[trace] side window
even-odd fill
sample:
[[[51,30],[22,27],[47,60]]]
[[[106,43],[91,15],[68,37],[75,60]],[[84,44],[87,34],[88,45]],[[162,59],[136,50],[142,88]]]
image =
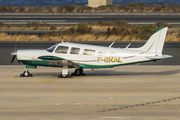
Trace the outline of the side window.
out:
[[[56,53],[58,53],[67,54],[68,50],[69,47],[65,46],[58,46],[58,47],[55,52]]]
[[[107,54],[105,52],[99,51],[98,56],[105,56]]]
[[[95,50],[88,49],[84,49],[83,55],[95,55]]]
[[[78,48],[72,47],[70,53],[71,54],[79,54],[80,48]]]

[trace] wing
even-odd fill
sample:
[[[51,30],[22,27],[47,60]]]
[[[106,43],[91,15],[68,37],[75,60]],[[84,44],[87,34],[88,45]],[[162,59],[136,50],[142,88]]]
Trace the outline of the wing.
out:
[[[52,56],[41,56],[37,58],[48,62],[52,64],[50,65],[58,66],[56,67],[61,67],[65,65],[68,65],[68,67],[72,67],[70,68],[77,67],[82,67],[80,66],[79,65],[75,63],[70,60],[65,59],[60,57]]]

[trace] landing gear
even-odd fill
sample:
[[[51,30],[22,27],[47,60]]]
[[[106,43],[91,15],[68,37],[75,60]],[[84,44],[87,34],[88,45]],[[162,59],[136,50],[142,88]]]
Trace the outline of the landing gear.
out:
[[[60,78],[72,78],[72,76],[70,75],[63,75],[62,73],[57,77]]]
[[[59,78],[72,78],[72,76],[68,74],[68,66],[63,66],[63,67],[62,71],[58,77]]]
[[[25,70],[21,75],[20,73],[20,77],[33,77],[33,75],[27,70]]]
[[[73,76],[83,76],[87,75],[83,72],[83,68],[78,68],[80,69],[76,69],[74,73],[70,74]]]
[[[72,78],[72,76],[84,76],[87,75],[83,72],[83,68],[79,68],[75,70],[75,72],[70,75],[68,73],[68,66],[63,66],[63,67],[62,71],[58,77],[59,78]]]

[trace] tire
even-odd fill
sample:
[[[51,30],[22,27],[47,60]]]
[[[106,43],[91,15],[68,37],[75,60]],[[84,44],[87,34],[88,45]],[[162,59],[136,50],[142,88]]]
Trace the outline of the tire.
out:
[[[20,74],[20,77],[24,77],[24,75],[22,74]]]
[[[82,73],[82,76],[86,76],[86,74],[84,73]]]
[[[76,69],[75,72],[76,77],[77,76],[81,76],[82,74],[82,70],[80,69]]]
[[[62,78],[62,76],[60,75],[58,75],[58,78]]]
[[[29,74],[28,77],[33,77],[33,75],[31,74]]]

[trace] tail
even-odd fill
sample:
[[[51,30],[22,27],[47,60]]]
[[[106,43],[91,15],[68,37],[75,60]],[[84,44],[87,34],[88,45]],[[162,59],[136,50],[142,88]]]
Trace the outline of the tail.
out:
[[[153,34],[145,44],[145,45],[140,48],[139,49],[139,50],[149,52],[155,53],[159,53],[161,54],[162,52],[165,40],[167,31],[168,29],[168,27],[164,27],[166,28],[157,28],[157,29],[154,34]]]

